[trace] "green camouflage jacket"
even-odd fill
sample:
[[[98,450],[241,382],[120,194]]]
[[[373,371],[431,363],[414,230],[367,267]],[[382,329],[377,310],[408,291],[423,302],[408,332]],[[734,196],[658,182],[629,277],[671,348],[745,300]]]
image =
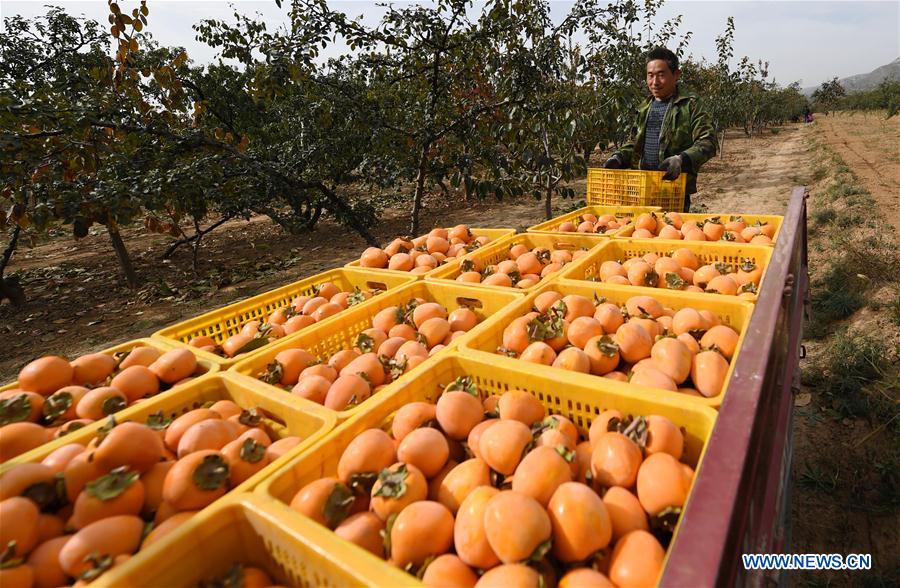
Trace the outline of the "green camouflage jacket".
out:
[[[701,165],[714,156],[718,150],[717,138],[708,116],[702,107],[697,96],[689,93],[681,94],[677,87],[673,102],[664,119],[659,142],[660,146],[659,161],[671,156],[682,154],[687,155],[690,161],[689,167],[683,171],[687,172],[686,186],[687,195],[696,192],[696,175]],[[643,150],[645,128],[652,97],[637,112],[636,120],[630,134],[630,138],[617,152],[623,162],[623,167],[639,169]]]

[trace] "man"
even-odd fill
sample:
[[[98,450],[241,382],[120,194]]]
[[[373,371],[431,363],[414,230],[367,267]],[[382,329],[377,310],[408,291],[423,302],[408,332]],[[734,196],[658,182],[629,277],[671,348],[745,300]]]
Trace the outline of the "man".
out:
[[[647,54],[647,85],[653,97],[638,110],[636,122],[626,143],[604,163],[603,167],[611,169],[636,168],[646,170],[665,170],[664,179],[675,180],[683,173],[687,173],[684,212],[690,211],[690,195],[696,192],[696,176],[701,165],[717,153],[717,139],[708,117],[702,108],[696,95],[679,92],[678,82],[681,76],[677,55],[665,48],[655,48]]]

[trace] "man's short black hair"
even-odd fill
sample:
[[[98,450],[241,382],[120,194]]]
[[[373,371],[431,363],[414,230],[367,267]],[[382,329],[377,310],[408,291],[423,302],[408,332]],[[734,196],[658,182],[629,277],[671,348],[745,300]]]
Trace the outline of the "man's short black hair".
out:
[[[646,63],[656,60],[662,60],[666,62],[669,67],[671,72],[674,73],[678,71],[679,67],[678,56],[670,50],[664,47],[657,47],[647,52]]]

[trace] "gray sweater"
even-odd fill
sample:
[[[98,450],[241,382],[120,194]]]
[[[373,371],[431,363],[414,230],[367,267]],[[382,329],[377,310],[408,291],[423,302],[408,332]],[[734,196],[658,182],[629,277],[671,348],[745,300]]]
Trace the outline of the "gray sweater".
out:
[[[664,119],[671,102],[671,98],[664,101],[654,100],[651,104],[647,117],[643,154],[640,167],[645,170],[657,170],[660,164],[659,157],[659,137],[661,132]]]

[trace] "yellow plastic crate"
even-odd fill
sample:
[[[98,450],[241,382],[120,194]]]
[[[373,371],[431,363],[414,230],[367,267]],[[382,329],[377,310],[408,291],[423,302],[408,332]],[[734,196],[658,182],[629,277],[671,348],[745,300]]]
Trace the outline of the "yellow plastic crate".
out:
[[[486,247],[498,244],[507,237],[511,236],[516,234],[516,229],[501,229],[479,228],[470,227],[470,232],[476,236],[488,236],[491,240]],[[386,269],[379,269],[379,271],[386,272],[396,275],[410,276],[416,279],[421,279],[429,276],[440,270],[459,263],[459,257],[433,270],[420,274],[410,274],[409,272]],[[359,259],[345,265],[345,267],[361,267]]]
[[[598,168],[588,168],[586,202],[591,205],[634,206],[645,206],[660,207],[665,210],[683,210],[686,184],[686,174],[681,174],[675,181],[666,181],[662,179],[664,172],[637,170],[622,170]]]
[[[223,576],[235,562],[264,569],[277,584],[309,588],[347,586],[331,582],[333,578],[342,576],[342,567],[323,546],[309,544],[298,531],[283,523],[281,508],[273,508],[263,498],[247,494],[224,499],[193,518],[134,558],[104,574],[91,586],[145,588],[197,586],[200,581]],[[386,586],[392,585],[379,576],[366,576],[366,584]]]
[[[479,319],[479,323],[468,335],[491,328],[506,308],[525,297],[522,293],[510,291],[500,292],[454,283],[439,283],[419,281],[392,291],[356,308],[351,308],[333,321],[284,338],[270,346],[265,352],[237,363],[231,371],[252,379],[255,386],[282,394],[289,393],[255,378],[265,372],[267,367],[278,353],[286,349],[303,348],[318,357],[326,359],[340,350],[353,348],[357,334],[371,327],[371,320],[378,312],[388,307],[403,304],[414,298],[420,298],[443,305],[451,312],[462,306],[470,308]],[[390,392],[387,388],[355,407],[335,413],[339,423],[354,415],[367,410],[372,399]],[[434,358],[430,359],[400,378],[389,387],[416,376]],[[461,337],[433,357],[438,357],[454,347]]]
[[[401,406],[416,401],[436,402],[444,386],[460,376],[466,375],[473,378],[481,398],[515,389],[526,390],[538,398],[550,413],[566,416],[584,433],[588,430],[594,417],[604,410],[616,409],[627,415],[664,415],[684,429],[686,442],[685,460],[698,470],[717,416],[713,409],[676,398],[629,394],[602,382],[590,382],[574,377],[569,373],[558,374],[554,371],[522,371],[508,365],[498,365],[488,360],[451,353],[435,363],[414,380],[408,381],[393,394],[379,400],[368,411],[347,421],[303,454],[297,456],[256,488],[255,493],[268,499],[280,510],[279,520],[299,533],[309,545],[319,546],[330,561],[340,561],[340,566],[314,570],[324,575],[319,579],[327,586],[360,585],[421,585],[412,577],[352,543],[342,540],[329,530],[292,510],[287,506],[296,492],[305,485],[322,477],[335,475],[341,454],[354,437],[366,429],[378,427],[388,430],[392,416]],[[677,540],[678,527],[673,541]]]
[[[302,451],[334,428],[336,421],[331,411],[299,398],[258,389],[239,378],[227,373],[218,373],[208,375],[130,407],[114,415],[117,423],[128,421],[145,422],[148,416],[161,412],[165,417],[173,419],[189,411],[220,400],[231,400],[243,408],[259,408],[264,415],[264,420],[271,430],[279,436],[301,436],[305,439],[287,455],[293,455]],[[98,431],[107,421],[101,421],[73,432],[63,438],[65,442],[52,447],[47,444],[0,465],[0,473],[19,463],[39,462],[61,445],[75,443],[86,445],[98,435]],[[263,479],[279,467],[275,461],[233,490],[245,492],[250,490]]]
[[[32,461],[32,455],[38,455],[44,456],[61,446],[70,443],[76,434],[95,430],[103,425],[106,421],[98,421],[38,447],[0,464],[0,472],[7,465]],[[137,347],[152,347],[164,352],[174,349],[175,345],[147,338],[130,341],[113,347],[100,352],[110,355],[128,352]],[[214,373],[220,370],[219,365],[204,358],[197,357],[198,367],[195,375],[201,375]],[[192,382],[188,382],[160,393],[156,397],[161,396],[173,391],[180,391]],[[0,392],[14,389],[18,386],[15,381],[0,388]],[[119,418],[128,408],[113,414]]]
[[[289,306],[294,298],[301,295],[313,295],[320,284],[330,281],[346,292],[356,289],[372,291],[379,290],[384,291],[414,282],[414,277],[384,270],[368,270],[364,268],[338,268],[321,273],[302,280],[204,314],[186,321],[165,328],[152,335],[155,339],[189,349],[197,355],[218,364],[227,369],[239,361],[265,350],[265,346],[237,358],[222,357],[188,345],[190,340],[198,336],[209,336],[220,344],[229,337],[238,333],[246,322],[253,320],[265,321],[276,309]]]
[[[521,233],[506,239],[499,243],[482,248],[464,256],[463,260],[468,259],[476,259],[481,261],[486,265],[496,264],[508,259],[509,248],[517,244],[523,244],[530,249],[537,247],[544,247],[548,249],[561,249],[571,251],[582,249],[590,251],[609,241],[609,237],[588,235],[576,233],[539,234],[533,233]],[[439,283],[461,283],[455,280],[462,272],[462,261],[458,264],[438,268],[428,274],[426,280]],[[558,277],[558,273],[553,275],[528,288],[522,288],[485,285],[478,283],[465,283],[470,286],[501,292],[531,292],[546,285],[551,278]]]
[[[720,217],[725,222],[738,217],[742,217],[748,226],[757,222],[764,223],[770,223],[776,226],[775,236],[772,240],[774,245],[778,237],[784,216],[776,215],[730,214],[722,213],[680,213],[681,218],[685,221],[691,220],[698,221],[705,220],[716,217]],[[635,228],[633,224],[619,231],[614,237],[617,238],[631,238]],[[747,244],[720,241],[715,243],[731,246],[743,246]],[[663,208],[659,215],[665,214],[668,209]],[[683,242],[680,240],[670,240],[670,242]],[[652,237],[652,239],[658,239],[658,237]],[[702,240],[697,242],[704,243]]]
[[[541,293],[552,290],[564,294],[576,294],[592,299],[595,294],[617,305],[623,305],[628,298],[637,295],[648,294],[660,301],[663,305],[677,310],[686,307],[709,310],[719,315],[725,325],[732,326],[739,334],[738,344],[728,370],[722,392],[717,396],[706,398],[697,397],[670,391],[624,383],[588,374],[571,374],[575,377],[594,387],[610,382],[616,391],[636,396],[643,394],[649,397],[679,399],[684,402],[701,404],[717,408],[721,405],[744,342],[747,326],[754,308],[754,304],[732,297],[718,296],[714,297],[704,294],[657,289],[641,291],[629,286],[568,280],[560,278],[507,309],[499,320],[492,323],[491,327],[458,339],[460,353],[467,355],[473,355],[494,363],[527,373],[551,373],[555,379],[571,372],[548,366],[538,365],[501,355],[494,352],[502,344],[503,330],[515,319],[530,311],[535,297]]]
[[[658,212],[660,207],[650,206],[587,206],[556,217],[548,221],[533,226],[528,229],[528,233],[546,233],[568,235],[574,233],[557,230],[562,223],[579,219],[585,214],[593,214],[598,217],[605,214],[613,214],[617,216],[627,215],[633,217],[645,212]],[[595,237],[608,238],[625,228],[621,228],[606,234],[594,234]],[[586,234],[577,232],[573,234]]]
[[[659,255],[670,255],[676,248],[686,248],[694,252],[702,264],[723,263],[734,265],[748,260],[763,268],[763,274],[760,281],[760,288],[765,277],[765,273],[772,255],[772,247],[738,244],[721,245],[717,243],[706,243],[694,241],[679,241],[677,245],[668,240],[626,239],[611,240],[581,259],[563,268],[559,277],[563,279],[591,281],[599,282],[599,271],[602,264],[607,261],[616,261],[621,262],[634,257],[641,257],[649,253],[655,253]],[[629,286],[638,290],[648,290],[647,294],[653,294],[661,289]],[[703,294],[707,296],[724,297],[718,294]],[[733,299],[733,296],[723,296],[727,299]]]

